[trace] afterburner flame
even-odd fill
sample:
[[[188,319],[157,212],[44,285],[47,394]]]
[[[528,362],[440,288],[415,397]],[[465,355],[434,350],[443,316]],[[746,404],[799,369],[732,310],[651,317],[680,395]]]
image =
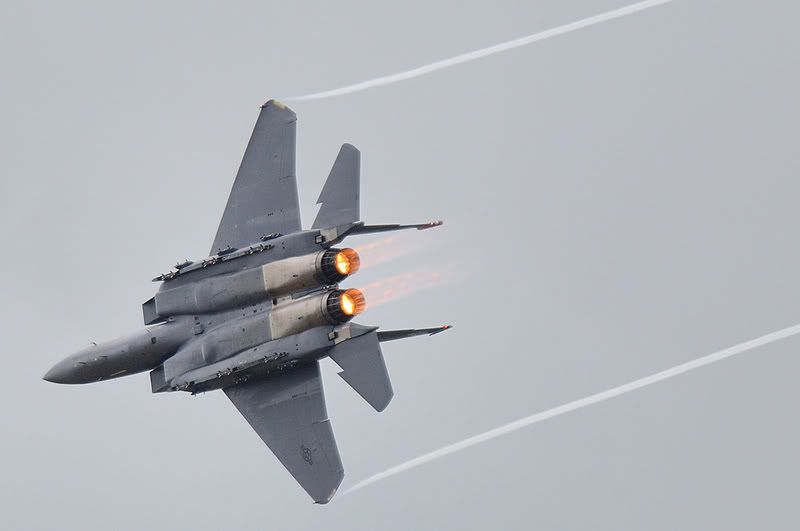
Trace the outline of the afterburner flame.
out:
[[[343,275],[351,275],[357,272],[360,267],[360,258],[358,253],[354,250],[350,248],[345,248],[338,252],[335,257],[335,267],[338,272]]]
[[[340,308],[346,316],[351,317],[362,313],[366,306],[365,298],[361,291],[357,289],[348,289],[340,296]]]
[[[447,284],[452,284],[462,281],[464,277],[453,265],[439,265],[437,269],[410,271],[395,275],[362,285],[361,287],[365,295],[370,301],[370,309],[378,306]]]
[[[373,241],[368,243],[360,244],[355,248],[359,255],[362,262],[371,269],[383,264],[417,254],[418,254],[433,243],[434,239],[423,233],[417,234],[399,234]]]

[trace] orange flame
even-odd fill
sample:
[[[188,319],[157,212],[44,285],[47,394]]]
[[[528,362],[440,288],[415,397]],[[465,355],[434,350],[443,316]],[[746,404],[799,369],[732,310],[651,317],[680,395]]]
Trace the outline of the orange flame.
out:
[[[371,268],[380,264],[410,255],[421,250],[431,243],[426,239],[422,239],[416,234],[410,235],[401,234],[388,237],[357,246],[356,249],[364,264],[368,264]]]
[[[338,272],[343,275],[351,275],[357,272],[360,267],[360,258],[358,253],[354,250],[350,248],[345,248],[338,252],[335,257],[335,267]]]
[[[340,308],[345,315],[350,316],[354,316],[360,314],[366,308],[366,300],[363,294],[360,290],[351,288],[342,293],[340,300]]]
[[[374,307],[395,300],[402,298],[421,291],[429,289],[442,283],[444,276],[440,271],[416,271],[403,273],[377,281],[368,284],[362,288],[367,297],[370,299],[370,307]]]

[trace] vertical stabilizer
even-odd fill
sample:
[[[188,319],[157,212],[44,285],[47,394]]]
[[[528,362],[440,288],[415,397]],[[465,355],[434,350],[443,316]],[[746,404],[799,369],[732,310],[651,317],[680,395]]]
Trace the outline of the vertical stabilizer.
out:
[[[313,229],[322,229],[335,227],[360,221],[360,151],[350,144],[344,144],[341,148],[318,199],[316,203],[322,205],[312,226]]]

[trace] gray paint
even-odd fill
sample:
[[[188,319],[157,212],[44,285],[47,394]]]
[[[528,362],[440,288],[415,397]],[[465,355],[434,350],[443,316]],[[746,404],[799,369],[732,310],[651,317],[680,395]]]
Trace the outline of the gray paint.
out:
[[[255,243],[259,238],[276,232],[286,234],[299,231],[301,227],[295,168],[295,141],[296,117],[291,110],[271,100],[263,106],[244,156],[212,247],[212,253],[228,247],[236,248]]]
[[[311,228],[321,228],[321,229],[349,224],[360,220],[360,153],[357,148],[349,144],[343,144],[333,165],[331,171],[317,200],[317,204],[322,204]]]
[[[329,351],[329,356],[344,370],[338,374],[377,411],[381,412],[388,406],[394,394],[384,358],[381,350],[377,333],[373,330],[350,340],[339,343]]]
[[[144,323],[162,323],[128,336],[78,352],[53,366],[43,377],[47,381],[65,384],[91,383],[151,370],[151,392],[186,391],[194,394],[222,388],[254,429],[316,503],[328,503],[345,477],[324,405],[318,361],[329,354],[345,371],[339,374],[375,409],[382,412],[394,396],[375,330],[347,323],[364,308],[361,292],[338,289],[338,283],[359,270],[356,263],[346,272],[337,270],[337,261],[345,252],[329,247],[344,238],[358,221],[360,180],[357,149],[344,145],[320,197],[326,201],[316,223],[326,223],[312,231],[301,231],[294,173],[296,116],[292,110],[272,100],[263,106],[214,240],[215,255],[197,262],[187,259],[156,279],[163,282],[157,294],[143,304]],[[353,308],[348,313],[342,303],[349,297]],[[309,250],[310,232],[316,247]]]
[[[344,471],[327,414],[318,362],[302,366],[276,378],[241,384],[224,389],[227,395],[258,434],[314,499],[324,503],[333,497],[344,476]]]

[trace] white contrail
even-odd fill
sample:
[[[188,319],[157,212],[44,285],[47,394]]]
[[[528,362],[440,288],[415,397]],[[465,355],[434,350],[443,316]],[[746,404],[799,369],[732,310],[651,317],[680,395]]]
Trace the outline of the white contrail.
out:
[[[519,47],[622,17],[647,9],[671,2],[673,0],[647,0],[630,5],[527,36],[431,63],[414,69],[381,77],[332,90],[288,98],[286,100],[299,101],[322,99],[353,93],[414,78],[446,68],[489,56]]]
[[[800,333],[800,324],[798,324],[725,349],[613,388],[553,408],[521,419],[444,447],[397,465],[357,483],[343,494],[348,494],[384,479],[454,453],[537,423],[628,393],[736,355]]]

